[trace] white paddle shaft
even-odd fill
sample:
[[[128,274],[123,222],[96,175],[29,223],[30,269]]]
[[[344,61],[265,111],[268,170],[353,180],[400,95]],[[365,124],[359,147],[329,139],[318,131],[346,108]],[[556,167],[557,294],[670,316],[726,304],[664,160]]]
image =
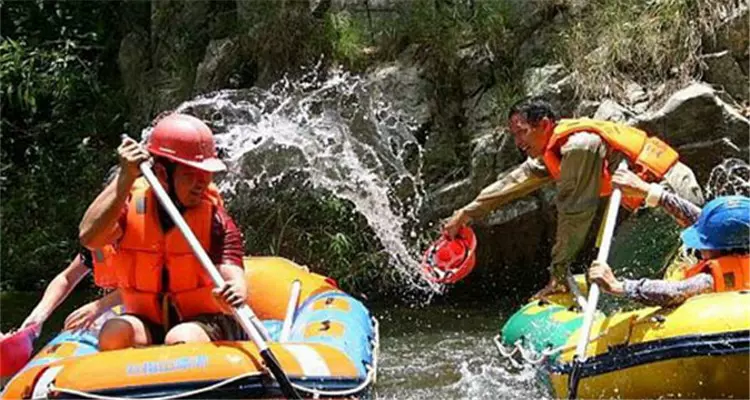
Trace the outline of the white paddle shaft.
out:
[[[622,193],[619,188],[615,188],[612,193],[609,202],[604,223],[604,227],[601,239],[601,243],[596,260],[600,262],[606,262],[609,254],[613,234],[622,197]],[[576,349],[575,355],[580,361],[584,360],[594,318],[595,312],[597,308],[600,290],[597,284],[592,282],[589,291],[581,333]],[[627,161],[622,161],[617,169],[623,169],[627,168]]]

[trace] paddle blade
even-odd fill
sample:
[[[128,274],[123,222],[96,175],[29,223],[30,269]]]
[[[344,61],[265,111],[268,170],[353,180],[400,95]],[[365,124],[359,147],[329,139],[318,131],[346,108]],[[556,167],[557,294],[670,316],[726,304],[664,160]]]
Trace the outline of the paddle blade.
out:
[[[273,376],[279,384],[281,391],[287,399],[303,399],[292,385],[288,377],[282,369],[278,361],[270,350],[267,348],[260,351],[260,354],[269,370],[270,370]]]
[[[39,334],[40,328],[36,323],[9,335],[4,335],[0,343],[0,377],[5,378],[13,376],[27,364],[32,354],[34,341]]]

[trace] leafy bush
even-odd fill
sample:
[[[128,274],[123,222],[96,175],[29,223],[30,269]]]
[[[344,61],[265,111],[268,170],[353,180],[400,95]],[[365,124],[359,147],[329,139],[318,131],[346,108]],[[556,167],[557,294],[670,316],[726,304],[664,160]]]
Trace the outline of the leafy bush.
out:
[[[109,73],[101,57],[111,55],[104,50],[114,38],[104,32],[108,27],[98,25],[98,18],[108,14],[105,5],[92,3],[11,2],[2,4],[2,22],[6,35],[0,47],[0,75],[2,79],[2,130],[0,195],[2,199],[2,288],[31,289],[39,287],[63,267],[63,262],[72,258],[78,249],[77,226],[83,211],[99,190],[106,167],[114,161],[112,146],[122,128],[122,117],[127,111],[115,88],[102,84],[101,76]]]
[[[251,191],[243,187],[239,188],[236,194],[227,198],[230,212],[243,230],[247,255],[278,255],[308,266],[311,270],[334,278],[344,290],[357,294],[362,293],[375,294],[396,284],[385,265],[387,258],[363,217],[354,211],[352,204],[323,191],[312,189],[309,185],[290,173],[272,187],[257,188]]]

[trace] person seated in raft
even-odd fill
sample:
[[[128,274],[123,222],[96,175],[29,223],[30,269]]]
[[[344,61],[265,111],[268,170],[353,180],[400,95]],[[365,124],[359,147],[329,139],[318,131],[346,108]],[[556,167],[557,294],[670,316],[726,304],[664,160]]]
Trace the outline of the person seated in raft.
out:
[[[631,169],[635,170],[649,182],[656,182],[698,206],[703,203],[702,192],[691,169],[679,161],[677,152],[656,137],[648,137],[644,131],[623,124],[589,119],[559,119],[550,104],[538,98],[530,98],[518,102],[511,107],[508,116],[508,128],[517,146],[530,157],[519,166],[482,190],[472,202],[455,212],[442,227],[446,235],[453,238],[460,227],[487,214],[498,207],[531,193],[551,181],[556,183],[557,228],[555,242],[552,248],[549,283],[534,296],[540,297],[569,290],[565,283],[569,268],[584,253],[581,249],[594,247],[585,245],[594,241],[596,234],[596,219],[600,219],[612,187],[611,177],[621,160],[626,159]],[[643,198],[626,196],[622,203],[626,209],[633,210],[641,205]]]
[[[108,246],[93,252],[85,248],[81,248],[78,253],[65,269],[55,276],[48,285],[41,299],[23,322],[20,330],[34,324],[41,326],[90,271],[94,271],[95,281],[100,287],[102,282],[97,282],[96,276],[102,275],[95,272],[100,269],[112,252],[112,247]],[[111,291],[105,296],[84,305],[70,313],[64,323],[64,329],[68,330],[88,328],[101,314],[120,303],[119,292]],[[103,188],[107,187],[116,175],[117,167],[112,167],[103,183]]]
[[[41,299],[32,311],[23,322],[20,330],[34,324],[41,326],[87,274],[95,268],[92,253],[87,249],[82,249],[64,270],[59,273],[48,285]],[[88,328],[101,314],[120,303],[119,293],[115,290],[98,299],[84,305],[70,313],[65,320],[63,328],[67,330]]]
[[[172,114],[160,120],[155,126],[145,149],[132,139],[125,139],[118,148],[121,169],[113,182],[103,190],[89,207],[80,223],[80,238],[83,245],[91,249],[112,245],[116,248],[102,279],[118,289],[127,314],[108,320],[102,327],[99,338],[100,350],[108,350],[158,343],[202,342],[245,339],[244,331],[232,317],[230,307],[242,306],[247,296],[242,259],[244,252],[243,238],[239,230],[218,199],[209,192],[214,173],[226,168],[217,157],[213,135],[209,127],[199,119],[183,114]],[[139,164],[148,160],[154,156],[154,172],[226,282],[225,286],[215,290],[211,280],[179,230],[159,203],[150,186],[137,184],[140,173]]]
[[[660,186],[646,183],[632,173],[625,171],[618,171],[613,178],[613,182],[623,188],[624,193],[646,194],[646,201],[649,206],[659,205],[684,226],[693,221],[693,225],[684,230],[681,235],[684,245],[698,251],[701,261],[684,269],[685,273],[682,280],[674,281],[647,279],[617,279],[607,263],[594,261],[588,273],[589,280],[596,283],[606,292],[618,296],[623,296],[647,305],[674,306],[681,304],[688,298],[703,293],[742,290],[750,289],[750,198],[742,196],[729,196],[719,197],[706,204],[702,211],[690,202],[664,190]]]

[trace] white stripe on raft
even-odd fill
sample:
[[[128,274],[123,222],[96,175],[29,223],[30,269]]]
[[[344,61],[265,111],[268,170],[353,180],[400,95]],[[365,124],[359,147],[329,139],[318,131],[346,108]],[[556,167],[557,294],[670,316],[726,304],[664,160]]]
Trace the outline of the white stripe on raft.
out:
[[[305,376],[312,377],[331,376],[331,374],[325,359],[312,347],[302,344],[284,344],[283,347],[293,355],[300,365]]]

